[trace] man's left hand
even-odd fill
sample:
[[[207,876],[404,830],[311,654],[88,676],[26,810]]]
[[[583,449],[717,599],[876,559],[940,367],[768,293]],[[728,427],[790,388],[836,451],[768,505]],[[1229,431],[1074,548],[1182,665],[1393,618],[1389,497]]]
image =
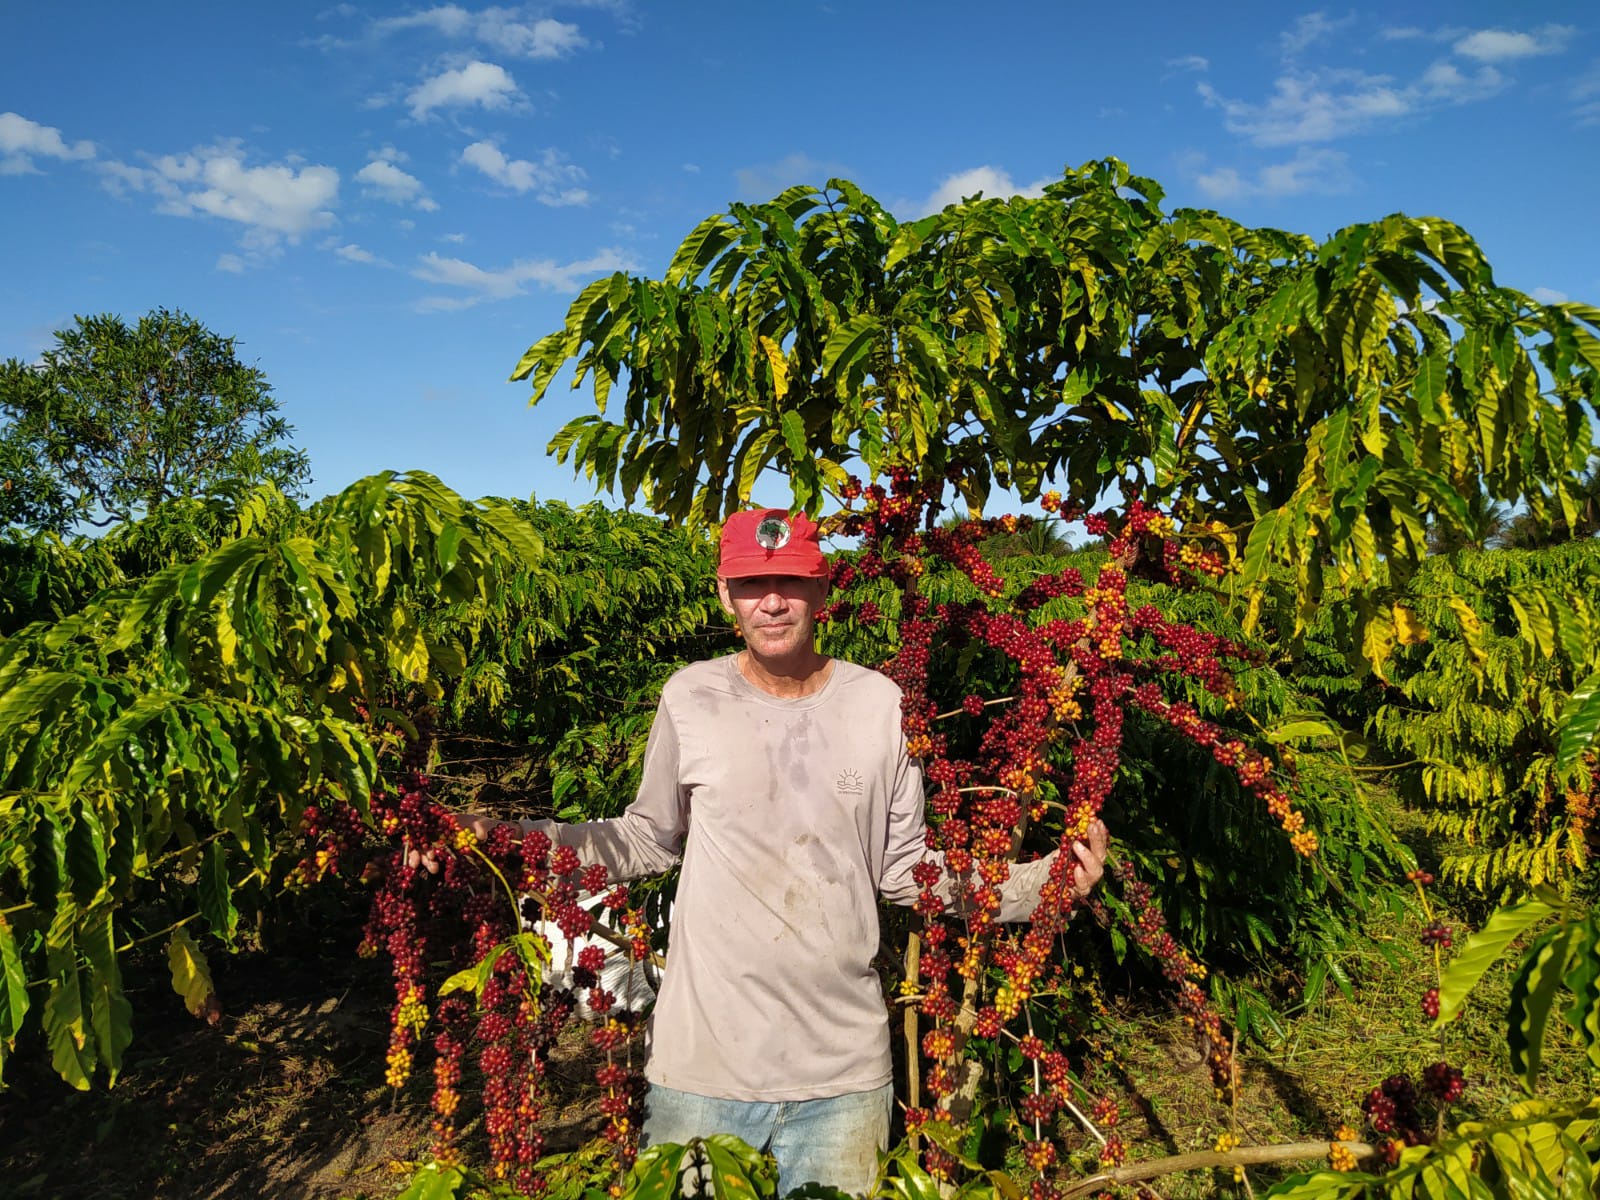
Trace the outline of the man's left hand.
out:
[[[1102,877],[1108,851],[1109,833],[1102,820],[1096,819],[1089,826],[1087,842],[1078,839],[1073,842],[1073,851],[1078,860],[1078,867],[1074,874],[1073,891],[1076,898],[1081,900],[1086,897]]]

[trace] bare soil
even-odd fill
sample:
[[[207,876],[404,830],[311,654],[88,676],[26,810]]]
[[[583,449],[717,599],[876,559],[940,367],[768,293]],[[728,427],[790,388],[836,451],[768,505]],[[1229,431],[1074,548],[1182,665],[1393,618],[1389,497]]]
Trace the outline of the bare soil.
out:
[[[0,1097],[0,1193],[10,1200],[263,1200],[322,1200],[393,1196],[427,1156],[430,1139],[427,1078],[415,1079],[397,1094],[383,1082],[392,990],[385,962],[357,958],[358,925],[352,917],[311,944],[275,947],[271,952],[211,957],[223,1014],[214,1027],[189,1015],[154,961],[129,974],[128,988],[134,1007],[135,1035],[116,1086],[77,1093],[52,1073],[43,1044],[19,1045]],[[586,1096],[592,1073],[580,1032],[554,1055],[548,1071],[555,1122],[546,1130],[550,1152],[574,1148],[598,1133],[602,1119]]]
[[[116,1087],[76,1093],[51,1073],[42,1044],[19,1045],[0,1095],[0,1195],[9,1200],[190,1200],[376,1200],[400,1192],[429,1150],[427,1071],[396,1095],[383,1080],[391,992],[386,963],[356,957],[359,921],[351,911],[323,923],[285,922],[297,939],[262,952],[212,958],[224,1012],[214,1027],[190,1017],[173,994],[159,960],[134,969],[127,980],[135,1011],[135,1039]],[[1341,1123],[1360,1124],[1359,1100],[1367,1088],[1397,1070],[1412,1072],[1442,1054],[1468,1068],[1469,1091],[1456,1120],[1504,1110],[1519,1095],[1504,1062],[1503,1020],[1511,967],[1496,970],[1443,1047],[1422,1036],[1415,1000],[1432,975],[1413,921],[1376,923],[1371,936],[1393,947],[1392,959],[1347,963],[1358,984],[1348,997],[1334,989],[1284,1026],[1283,1035],[1240,1047],[1242,1086],[1232,1105],[1218,1101],[1197,1048],[1159,997],[1110,999],[1099,1043],[1107,1054],[1093,1086],[1122,1102],[1121,1133],[1133,1161],[1207,1148],[1226,1130],[1248,1145],[1326,1139]],[[601,1131],[584,1028],[575,1026],[548,1066],[547,1151],[577,1150]],[[1295,1169],[1286,1165],[1240,1184],[1219,1171],[1169,1177],[1159,1189],[1168,1200],[1249,1194]],[[1580,1050],[1558,1035],[1548,1045],[1545,1095],[1589,1095],[1594,1081]],[[1095,1142],[1078,1133],[1068,1172],[1093,1170]],[[484,1161],[480,1130],[467,1126],[464,1147],[470,1161]]]

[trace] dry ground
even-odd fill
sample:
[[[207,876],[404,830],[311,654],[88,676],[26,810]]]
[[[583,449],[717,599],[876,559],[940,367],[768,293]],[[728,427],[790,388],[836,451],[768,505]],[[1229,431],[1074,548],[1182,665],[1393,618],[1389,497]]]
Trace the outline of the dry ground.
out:
[[[78,1094],[56,1079],[33,1047],[20,1047],[0,1096],[0,1194],[15,1200],[132,1200],[143,1197],[204,1200],[323,1200],[388,1197],[400,1190],[429,1143],[425,1082],[416,1081],[398,1097],[383,1082],[389,991],[383,964],[356,958],[354,919],[324,927],[319,940],[214,962],[225,1014],[214,1028],[190,1017],[156,971],[130,977],[136,1037],[117,1087]],[[1391,955],[1354,957],[1346,964],[1358,982],[1351,998],[1334,990],[1285,1026],[1284,1036],[1240,1048],[1244,1085],[1234,1107],[1218,1104],[1198,1053],[1167,1008],[1113,1001],[1104,1037],[1116,1054],[1101,1081],[1124,1097],[1122,1132],[1134,1160],[1206,1148],[1226,1129],[1255,1144],[1325,1138],[1342,1122],[1360,1125],[1359,1100],[1365,1090],[1397,1070],[1415,1071],[1442,1054],[1469,1069],[1468,1114],[1501,1111],[1517,1094],[1507,1068],[1499,1027],[1509,972],[1501,971],[1443,1048],[1423,1040],[1415,1002],[1431,971],[1411,923],[1383,917],[1370,933]],[[598,1131],[580,1033],[551,1065],[551,1150],[573,1149]],[[1595,1081],[1559,1030],[1552,1037],[1547,1074],[1556,1092],[1575,1094]],[[1158,1190],[1165,1199],[1248,1194],[1231,1179],[1207,1174],[1163,1180]],[[1274,1178],[1263,1172],[1250,1181],[1260,1191]]]
[[[360,931],[351,922],[312,945],[281,947],[270,954],[212,957],[224,1015],[214,1028],[189,1016],[162,976],[130,975],[129,989],[135,1008],[135,1037],[116,1087],[78,1094],[52,1075],[37,1046],[19,1046],[0,1096],[0,1194],[10,1200],[264,1200],[310,1200],[390,1196],[401,1188],[430,1143],[426,1080],[414,1080],[398,1097],[383,1081],[391,989],[383,963],[359,959],[353,952]],[[551,1150],[571,1149],[596,1133],[600,1121],[582,1085],[593,1076],[578,1038],[552,1062],[549,1073],[557,1119],[547,1134]]]

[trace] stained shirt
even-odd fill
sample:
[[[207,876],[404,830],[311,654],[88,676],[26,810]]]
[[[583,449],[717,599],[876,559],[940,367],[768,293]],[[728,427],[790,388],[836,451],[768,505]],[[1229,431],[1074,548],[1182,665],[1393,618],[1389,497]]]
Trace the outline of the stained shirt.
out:
[[[645,1073],[652,1083],[705,1096],[745,1100],[801,1100],[875,1089],[891,1079],[888,1009],[872,961],[879,947],[878,897],[909,905],[921,893],[911,871],[922,860],[943,861],[926,847],[921,768],[906,753],[898,685],[875,671],[837,660],[818,692],[795,700],[772,696],[747,682],[730,656],[688,665],[666,683],[648,739],[638,797],[619,818],[573,825],[538,824],[556,840],[621,880],[656,874],[682,860],[663,984],[651,1019]],[[1015,866],[1002,894],[1001,921],[1029,915],[1050,867],[1044,860]]]

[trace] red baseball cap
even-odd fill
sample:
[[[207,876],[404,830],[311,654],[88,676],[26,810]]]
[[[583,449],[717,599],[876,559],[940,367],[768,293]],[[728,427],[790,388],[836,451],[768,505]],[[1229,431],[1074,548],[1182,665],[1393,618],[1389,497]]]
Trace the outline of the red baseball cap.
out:
[[[805,514],[790,515],[785,509],[768,508],[737,512],[727,518],[721,533],[718,576],[726,579],[773,575],[804,577],[826,577],[830,571],[820,547],[818,528]]]

